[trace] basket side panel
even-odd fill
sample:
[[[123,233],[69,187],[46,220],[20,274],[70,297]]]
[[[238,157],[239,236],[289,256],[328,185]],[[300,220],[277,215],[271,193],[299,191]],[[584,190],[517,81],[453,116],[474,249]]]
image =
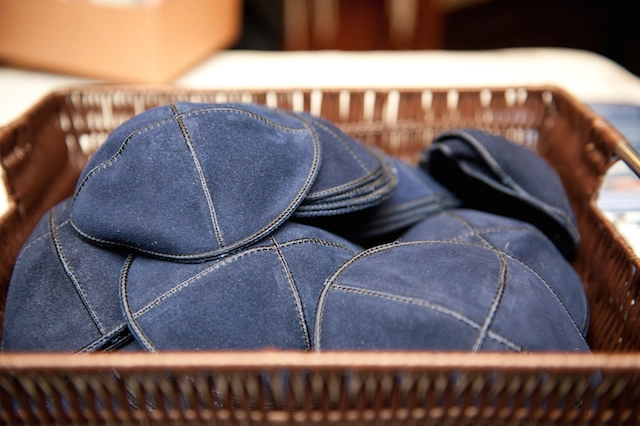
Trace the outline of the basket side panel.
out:
[[[76,145],[66,137],[67,133],[61,129],[58,113],[60,99],[53,95],[46,98],[18,121],[11,124],[0,136],[0,163],[3,167],[5,184],[8,193],[10,209],[0,220],[0,246],[2,246],[2,256],[0,260],[0,289],[2,296],[0,315],[4,313],[4,302],[12,270],[20,248],[42,215],[52,206],[72,194],[84,157],[77,155],[80,149],[72,148]]]
[[[581,237],[581,242],[573,265],[584,283],[591,309],[590,326],[588,338],[593,351],[627,351],[640,349],[639,318],[637,302],[640,290],[637,257],[599,210],[596,203],[599,190],[606,172],[616,159],[613,152],[617,138],[622,138],[616,131],[590,112],[585,106],[558,91],[549,105],[550,113],[541,130],[539,151],[551,164],[561,177],[577,218]]]

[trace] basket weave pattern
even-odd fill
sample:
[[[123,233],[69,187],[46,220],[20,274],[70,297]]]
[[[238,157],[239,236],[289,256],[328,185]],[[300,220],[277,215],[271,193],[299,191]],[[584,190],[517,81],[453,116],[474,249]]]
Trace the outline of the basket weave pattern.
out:
[[[355,137],[412,163],[442,130],[463,127],[475,127],[507,137],[540,153],[560,175],[577,217],[582,241],[573,265],[584,283],[592,310],[588,340],[595,354],[575,354],[357,353],[300,353],[265,351],[234,353],[101,354],[86,356],[59,354],[0,354],[0,422],[12,424],[33,423],[221,423],[361,423],[506,424],[640,424],[640,261],[594,205],[605,173],[615,160],[614,149],[622,135],[561,89],[546,87],[478,89],[225,91],[97,85],[52,93],[17,121],[0,131],[0,159],[12,208],[0,220],[0,305],[3,309],[9,278],[19,249],[43,213],[72,193],[78,176],[87,159],[113,128],[144,109],[176,101],[209,102],[256,102],[324,116]]]

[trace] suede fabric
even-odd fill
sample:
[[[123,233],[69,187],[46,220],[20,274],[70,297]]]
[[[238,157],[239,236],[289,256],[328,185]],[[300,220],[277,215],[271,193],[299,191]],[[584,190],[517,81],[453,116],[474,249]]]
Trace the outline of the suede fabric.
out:
[[[498,250],[529,268],[533,273],[538,275],[543,282],[557,298],[571,316],[582,334],[586,335],[589,323],[589,308],[585,290],[576,272],[547,237],[531,224],[513,219],[484,212],[465,209],[451,209],[430,217],[415,225],[401,236],[401,241],[446,241],[475,244]]]
[[[120,294],[127,323],[139,342],[149,351],[176,350],[233,349],[239,350],[269,348],[296,350],[309,350],[311,346],[317,302],[325,280],[337,268],[361,250],[351,243],[322,230],[288,221],[272,234],[255,245],[221,259],[197,264],[177,264],[147,257],[130,257],[123,272]]]
[[[397,184],[387,197],[379,203],[365,209],[335,217],[313,217],[306,219],[305,223],[320,227],[342,236],[363,246],[368,247],[391,242],[399,237],[406,229],[425,218],[441,211],[459,206],[461,202],[453,193],[436,181],[422,169],[393,156],[387,156],[387,160],[394,169],[397,176]]]
[[[132,250],[143,254],[176,261],[190,261],[214,258],[250,244],[269,234],[285,221],[302,201],[314,182],[319,168],[320,148],[316,134],[306,123],[291,114],[281,113],[259,105],[178,103],[149,110],[136,116],[112,133],[86,166],[78,182],[71,212],[71,225],[85,238],[97,244]]]
[[[354,139],[325,119],[306,113],[297,115],[309,124],[317,134],[322,147],[320,172],[310,191],[293,215],[297,218],[340,215],[364,209],[378,204],[390,195],[397,183],[396,171],[386,155],[380,150]]]
[[[539,228],[558,248],[565,257],[570,260],[574,257],[580,238],[575,217],[562,183],[555,171],[542,158],[532,151],[499,136],[475,129],[457,129],[441,133],[425,153],[420,163],[435,179],[447,187],[463,201],[463,207],[481,210],[529,222]]]
[[[568,262],[580,241],[574,217],[558,176],[535,154],[502,138],[469,128],[442,132],[416,168],[351,137],[323,118],[254,104],[202,104],[179,102],[148,110],[117,127],[88,162],[77,183],[74,196],[58,204],[42,218],[19,253],[7,294],[2,349],[8,351],[58,351],[80,353],[103,351],[253,350],[257,349],[318,350],[587,351],[588,304],[582,284]]]
[[[581,352],[589,350],[582,334],[565,308],[540,277],[524,264],[500,250],[481,244],[452,241],[416,241],[378,246],[364,251],[341,267],[327,282],[320,299],[315,324],[314,350],[429,350],[452,351],[554,351]]]
[[[9,351],[48,351],[87,352],[116,350],[128,345],[136,346],[121,313],[118,291],[119,276],[126,260],[126,254],[118,251],[108,250],[87,242],[79,237],[69,223],[71,198],[58,205],[42,218],[21,250],[13,272],[8,291],[3,328],[3,349]]]
[[[155,352],[164,350],[239,349],[274,348],[308,350],[312,342],[317,301],[325,280],[338,267],[360,251],[360,247],[326,231],[288,221],[276,231],[249,247],[223,258],[197,263],[175,262],[94,245],[77,234],[69,223],[71,198],[57,206],[44,216],[21,251],[10,283],[6,306],[2,347],[5,351],[57,351],[83,353],[118,350],[145,350]]]

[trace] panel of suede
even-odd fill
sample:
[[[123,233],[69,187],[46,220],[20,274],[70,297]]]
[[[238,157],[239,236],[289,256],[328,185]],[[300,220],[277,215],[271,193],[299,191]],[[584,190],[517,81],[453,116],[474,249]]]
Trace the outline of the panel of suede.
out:
[[[473,342],[478,333],[477,329],[459,319],[429,307],[427,302],[422,306],[417,299],[404,300],[388,296],[338,289],[334,289],[327,297],[325,304],[324,323],[320,344],[316,349],[329,350],[422,350],[433,347],[442,350],[470,350],[470,346],[462,344],[462,342]]]
[[[562,304],[530,269],[508,257],[507,283],[501,301],[491,325],[491,330],[499,334],[508,336],[518,344],[530,351],[558,350],[563,351],[587,351],[588,347],[582,335]]]
[[[214,109],[186,114],[183,119],[193,143],[196,154],[200,160],[216,211],[223,245],[229,245],[253,235],[261,235],[265,226],[269,225],[272,230],[292,213],[294,207],[301,202],[305,191],[309,188],[314,175],[314,148],[312,134],[298,122],[293,132],[267,125],[260,119],[248,119],[245,113]]]
[[[76,351],[98,338],[101,334],[122,323],[117,292],[119,276],[125,258],[123,254],[106,250],[83,241],[71,228],[68,220],[70,205],[70,199],[60,204],[42,218],[36,229],[39,233],[45,225],[49,228],[48,232],[24,247],[16,263],[9,287],[4,324],[4,348],[10,350],[33,350]],[[52,231],[49,224],[52,219],[56,225]]]
[[[138,300],[138,288],[152,284],[145,280],[146,271],[154,266],[152,261],[146,262],[139,258],[133,263],[127,282],[127,291],[125,302],[129,304],[134,317],[134,326],[141,330],[137,337],[147,340],[156,350],[207,349],[247,349],[258,348],[305,349],[305,339],[287,278],[275,251],[256,252],[249,257],[239,258],[233,262],[233,268],[220,268],[191,281],[174,284],[172,293],[160,294],[158,300]],[[140,308],[147,307],[149,303],[154,303],[153,307],[139,313]]]
[[[318,135],[322,146],[322,156],[320,170],[312,188],[308,195],[308,199],[329,196],[334,193],[344,192],[367,183],[381,172],[381,165],[377,158],[370,153],[362,143],[350,137],[333,124],[322,118],[305,113],[299,115],[310,124]]]
[[[466,350],[589,351],[586,342],[570,316],[555,296],[534,272],[517,261],[488,247],[466,243],[444,242],[408,242],[378,247],[364,251],[342,267],[330,279],[321,296],[316,321],[315,341],[316,349],[339,348],[343,349],[388,348],[393,345],[403,348],[419,348],[437,350]]]
[[[513,219],[478,211],[463,209],[452,209],[424,220],[402,235],[402,241],[438,240],[450,240],[488,245],[502,251],[526,265],[539,275],[566,308],[584,335],[587,331],[589,318],[588,303],[583,285],[574,270],[557,249],[538,229],[527,223]]]
[[[78,187],[73,208],[72,223],[82,233],[100,243],[123,245],[143,253],[176,260],[190,260],[214,257],[256,240],[274,229],[288,217],[310,188],[318,168],[319,154],[318,142],[305,123],[289,114],[277,113],[263,106],[214,105],[181,103],[173,107],[176,113],[174,117],[135,133],[123,144],[121,131],[114,131],[99,151],[118,152],[105,160],[105,154],[98,154],[87,168],[91,169]],[[146,124],[142,119],[149,111],[133,118],[139,126]],[[157,114],[150,114],[155,121]]]
[[[319,229],[287,222],[273,234],[251,247],[218,260],[197,264],[181,264],[142,257],[135,258],[128,272],[121,302],[130,311],[129,322],[137,338],[150,350],[195,349],[253,349],[271,347],[283,349],[309,349],[316,303],[326,277],[360,250],[357,246]]]
[[[515,218],[532,223],[550,238],[564,256],[569,259],[573,257],[580,240],[574,215],[561,181],[553,169],[538,155],[523,146],[517,145],[502,137],[475,129],[459,129],[445,132],[438,136],[421,161],[421,166],[430,172],[434,178],[454,192],[463,202],[465,207],[481,210]]]

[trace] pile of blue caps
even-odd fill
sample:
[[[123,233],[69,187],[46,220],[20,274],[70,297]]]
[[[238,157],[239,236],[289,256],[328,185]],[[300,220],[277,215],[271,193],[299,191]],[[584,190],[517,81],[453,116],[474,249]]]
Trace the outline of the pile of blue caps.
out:
[[[209,104],[177,103],[148,110],[116,128],[87,164],[78,181],[73,196],[52,208],[40,221],[19,254],[10,283],[5,312],[2,347],[6,351],[60,351],[81,353],[101,351],[244,350],[250,349],[319,350],[587,351],[588,304],[582,284],[569,263],[579,243],[576,220],[557,174],[536,154],[503,138],[474,129],[457,129],[440,134],[414,166],[350,137],[333,124],[316,116],[252,104]]]

